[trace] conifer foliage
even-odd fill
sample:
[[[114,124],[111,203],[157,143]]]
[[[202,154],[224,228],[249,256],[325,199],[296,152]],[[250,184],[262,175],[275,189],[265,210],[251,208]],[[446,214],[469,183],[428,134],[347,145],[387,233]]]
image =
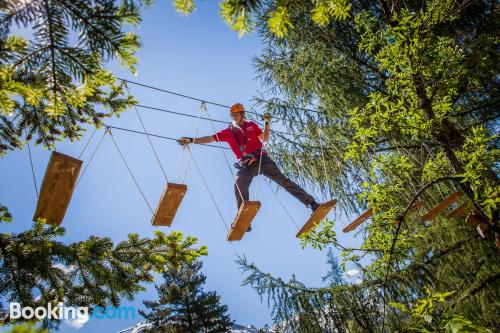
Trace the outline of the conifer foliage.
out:
[[[193,260],[198,256],[206,254],[206,247],[194,248],[196,241],[192,236],[184,238],[181,233],[173,232],[168,235],[158,231],[153,238],[142,238],[135,234],[130,234],[127,240],[114,244],[110,238],[93,236],[84,241],[67,244],[56,240],[65,234],[65,229],[40,222],[34,224],[33,228],[17,234],[0,233],[0,295],[3,302],[19,302],[22,306],[45,307],[50,303],[56,305],[61,302],[68,306],[86,306],[91,310],[97,306],[104,307],[108,305],[119,306],[122,298],[132,299],[138,292],[144,290],[142,283],[153,281],[153,272],[163,272]],[[11,220],[6,209],[0,217],[2,225]],[[7,315],[4,322],[10,322]]]
[[[220,304],[220,297],[216,292],[203,290],[206,278],[201,271],[202,261],[195,261],[187,265],[183,266],[179,269],[170,269],[163,274],[164,282],[156,288],[159,296],[159,301],[145,301],[144,304],[150,310],[149,312],[139,311],[152,325],[151,332],[213,333],[221,332],[229,332],[231,328],[232,322],[227,312],[227,306]]]
[[[337,260],[330,251],[328,255],[329,270],[323,278],[327,285],[321,288],[315,288],[309,287],[297,280],[295,276],[287,281],[275,277],[262,271],[244,257],[238,258],[237,263],[242,271],[248,273],[243,285],[248,285],[254,288],[261,298],[267,300],[272,309],[272,315],[277,332],[289,332],[328,333],[353,331],[358,332],[380,332],[382,316],[382,300],[376,288],[360,284],[350,285],[344,278]]]
[[[80,137],[84,130],[83,125],[87,123],[100,126],[104,118],[119,114],[134,102],[132,96],[126,96],[123,88],[112,74],[104,69],[103,63],[117,58],[126,69],[135,72],[137,59],[134,54],[140,46],[139,37],[134,33],[125,31],[126,25],[136,26],[140,21],[140,6],[132,1],[96,0],[33,0],[27,1],[8,0],[0,2],[0,154],[22,146],[25,139],[31,139],[50,147],[58,140],[68,138],[72,140]]]

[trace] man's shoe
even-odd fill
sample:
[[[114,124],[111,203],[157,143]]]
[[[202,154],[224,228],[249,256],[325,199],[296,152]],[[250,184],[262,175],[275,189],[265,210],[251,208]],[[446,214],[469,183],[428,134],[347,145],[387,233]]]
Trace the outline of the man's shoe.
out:
[[[252,228],[250,224],[246,231],[247,232],[253,231],[252,230]]]
[[[314,202],[310,203],[309,207],[311,208],[313,214],[316,210],[317,210],[320,205],[320,203],[319,205],[316,201],[312,201]]]

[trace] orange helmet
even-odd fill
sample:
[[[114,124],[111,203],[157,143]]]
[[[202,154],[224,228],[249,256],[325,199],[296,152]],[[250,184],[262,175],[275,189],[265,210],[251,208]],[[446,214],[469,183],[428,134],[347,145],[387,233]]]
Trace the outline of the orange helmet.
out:
[[[243,104],[239,103],[234,103],[236,104],[231,105],[230,110],[231,115],[233,113],[245,112],[245,110]]]

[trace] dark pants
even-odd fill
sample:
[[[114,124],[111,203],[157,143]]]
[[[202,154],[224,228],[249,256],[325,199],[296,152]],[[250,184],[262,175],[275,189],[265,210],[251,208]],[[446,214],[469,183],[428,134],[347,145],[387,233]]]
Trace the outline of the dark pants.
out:
[[[263,155],[260,168],[260,173],[272,180],[282,187],[305,205],[309,205],[316,200],[295,183],[286,177],[279,169],[275,162],[267,155]],[[249,201],[249,188],[252,181],[253,177],[257,176],[259,168],[259,160],[257,157],[257,161],[246,167],[237,171],[234,189],[238,207],[239,208],[242,202],[242,196],[245,201]]]

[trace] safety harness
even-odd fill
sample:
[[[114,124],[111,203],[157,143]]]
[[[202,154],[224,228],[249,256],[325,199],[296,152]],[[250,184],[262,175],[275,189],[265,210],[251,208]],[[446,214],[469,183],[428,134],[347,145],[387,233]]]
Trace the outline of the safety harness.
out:
[[[234,163],[234,167],[237,169],[243,169],[253,164],[261,154],[266,153],[260,148],[251,153],[246,153],[246,134],[244,129],[242,127],[241,129],[243,137],[243,143],[241,143],[236,132],[234,125],[230,124],[229,126],[243,156],[238,162]]]

